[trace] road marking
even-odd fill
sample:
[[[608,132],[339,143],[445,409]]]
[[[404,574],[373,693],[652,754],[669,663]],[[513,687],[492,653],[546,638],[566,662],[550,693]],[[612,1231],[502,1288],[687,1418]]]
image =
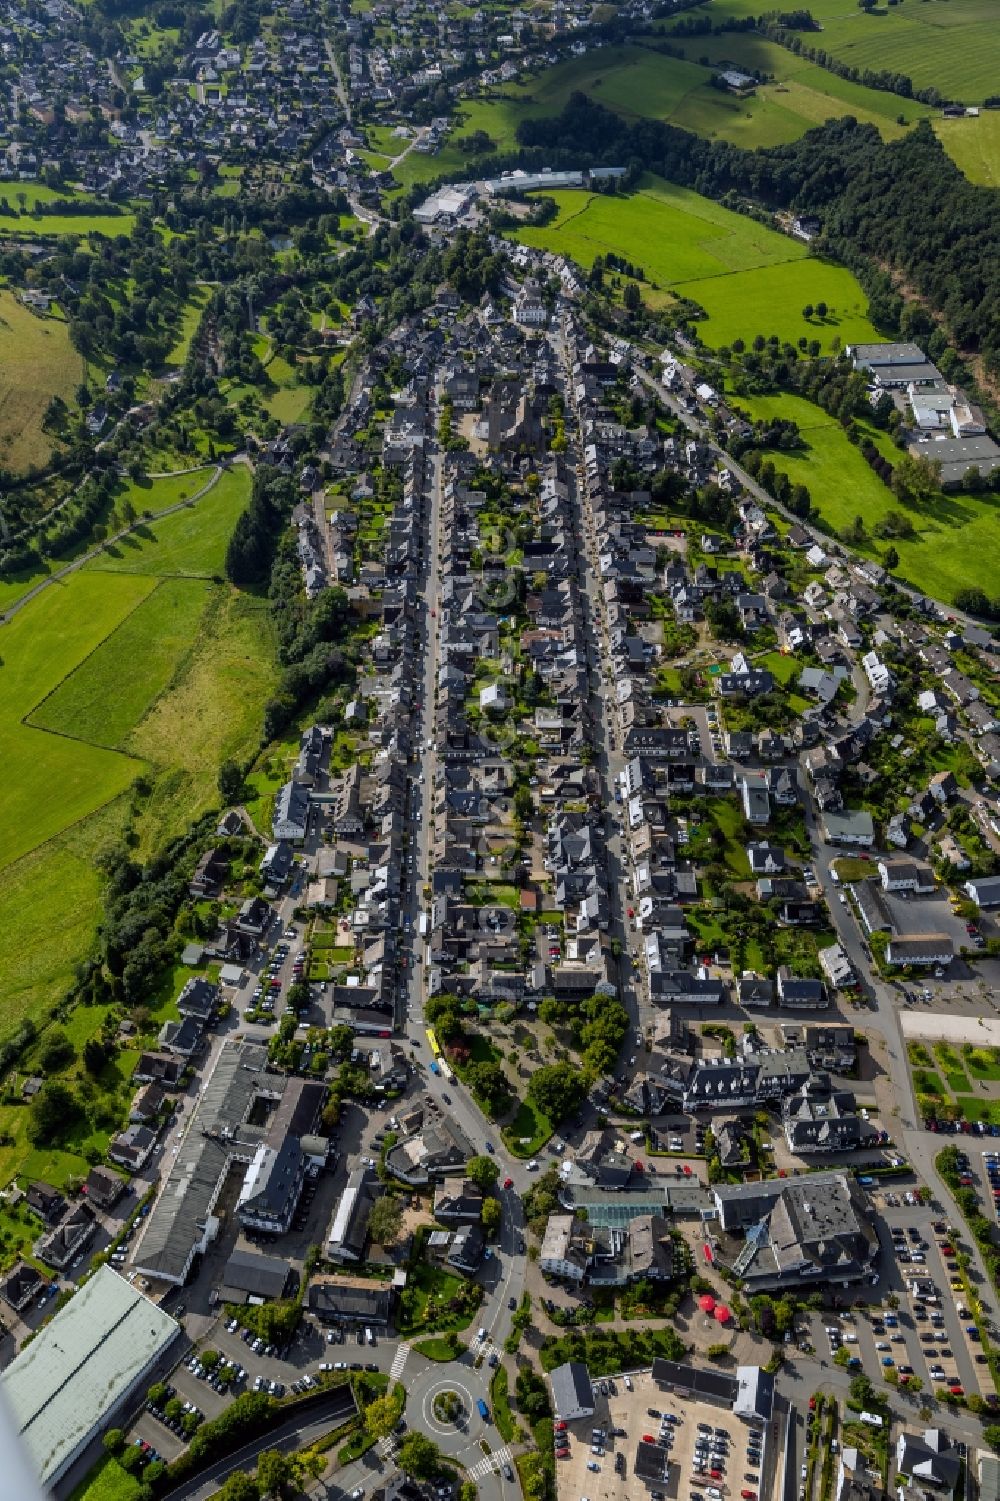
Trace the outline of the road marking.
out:
[[[511,1462],[512,1456],[509,1447],[505,1445],[478,1462],[469,1469],[468,1473],[471,1479],[478,1480],[492,1473],[497,1473],[502,1469],[503,1465]]]
[[[389,1380],[394,1381],[401,1377],[411,1346],[407,1343],[401,1343],[398,1347],[389,1370]]]

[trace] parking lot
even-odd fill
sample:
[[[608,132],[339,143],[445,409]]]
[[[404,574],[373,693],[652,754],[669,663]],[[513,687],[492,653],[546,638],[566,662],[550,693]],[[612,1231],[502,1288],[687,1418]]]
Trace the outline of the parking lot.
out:
[[[917,1377],[927,1391],[948,1387],[991,1398],[994,1389],[976,1333],[966,1301],[967,1294],[955,1266],[956,1237],[949,1232],[947,1219],[935,1218],[918,1206],[906,1205],[901,1194],[884,1195],[880,1234],[884,1253],[880,1289],[884,1306],[859,1307],[836,1316],[826,1313],[813,1320],[813,1339],[818,1351],[835,1353],[841,1346],[873,1377],[895,1369],[902,1387]],[[898,1308],[888,1306],[891,1296],[898,1300]]]
[[[556,1463],[560,1501],[624,1501],[645,1493],[654,1501],[757,1501],[761,1493],[761,1440],[725,1407],[663,1391],[647,1372],[594,1383],[595,1415],[568,1424],[562,1433],[565,1456]]]
[[[276,1396],[289,1396],[293,1390],[293,1383],[321,1378],[324,1365],[334,1369],[364,1370],[388,1370],[398,1345],[374,1331],[375,1344],[358,1345],[355,1330],[340,1330],[340,1339],[330,1343],[329,1332],[310,1319],[304,1319],[286,1350],[257,1350],[222,1315],[194,1349],[189,1349],[167,1378],[175,1400],[199,1411],[206,1421],[218,1416],[236,1395],[263,1388]],[[148,1444],[168,1462],[183,1450],[188,1440],[163,1421],[163,1414],[144,1408],[128,1435],[130,1444],[137,1438]],[[240,1367],[244,1375],[219,1392],[203,1374],[190,1368],[201,1350],[217,1351],[222,1360]]]

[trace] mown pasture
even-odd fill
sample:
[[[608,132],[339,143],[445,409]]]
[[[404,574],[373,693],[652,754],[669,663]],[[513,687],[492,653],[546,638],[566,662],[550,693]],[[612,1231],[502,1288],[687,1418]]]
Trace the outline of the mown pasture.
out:
[[[995,0],[925,0],[892,6],[880,3],[869,12],[840,0],[809,0],[808,9],[822,29],[816,33],[802,33],[802,40],[826,51],[842,62],[861,69],[902,73],[909,77],[915,90],[935,88],[944,96],[972,104],[997,91]],[[758,0],[712,0],[692,13],[708,15],[716,25],[727,15],[740,18],[762,14]]]
[[[651,288],[668,288],[696,301],[709,316],[698,325],[704,342],[716,347],[742,337],[749,342],[758,332],[794,342],[802,335],[828,349],[840,342],[878,337],[866,315],[867,300],[852,273],[811,256],[806,245],[688,190],[647,175],[640,191],[625,198],[571,191],[551,194],[558,206],[557,218],[541,228],[526,226],[512,233],[527,244],[571,256],[588,270],[596,256],[612,252],[641,268]],[[828,304],[824,318],[802,316],[805,305]]]

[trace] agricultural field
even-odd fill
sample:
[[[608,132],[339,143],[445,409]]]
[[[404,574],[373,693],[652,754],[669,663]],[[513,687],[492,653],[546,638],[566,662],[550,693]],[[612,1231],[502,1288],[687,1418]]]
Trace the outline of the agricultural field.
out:
[[[904,508],[873,471],[833,418],[804,399],[785,394],[778,397],[734,398],[736,405],[755,416],[783,415],[798,422],[807,446],[793,453],[774,453],[768,456],[795,483],[800,481],[808,487],[813,503],[827,524],[840,534],[860,513],[870,533],[889,510]],[[988,590],[995,585],[994,557],[1000,519],[1000,498],[959,494],[941,494],[924,509],[910,507],[907,513],[914,524],[915,536],[893,540],[901,561],[896,575],[943,601],[950,601],[960,588],[978,586]],[[870,433],[891,460],[894,452],[883,435]],[[884,544],[872,543],[857,550],[876,556]]]
[[[837,337],[842,343],[878,337],[866,316],[866,299],[851,272],[812,258],[804,244],[688,190],[647,175],[640,191],[625,199],[570,190],[551,194],[558,206],[557,218],[543,228],[524,227],[511,233],[529,245],[569,255],[589,269],[596,255],[611,251],[642,267],[651,291],[664,287],[692,298],[709,316],[698,327],[705,342],[716,346],[763,332],[794,342],[803,334],[829,350]],[[825,300],[830,308],[824,320],[802,318],[803,306]]]
[[[735,274],[679,283],[673,290],[696,301],[706,312],[708,320],[699,324],[699,333],[706,343],[716,347],[761,333],[778,335],[782,342],[796,343],[801,336],[817,341],[825,352],[849,343],[878,340],[879,334],[867,317],[867,298],[850,270],[810,257],[789,264],[762,266]],[[824,318],[802,316],[804,306],[825,301],[829,310]]]
[[[680,44],[690,57],[708,61],[699,89],[690,91],[667,117],[672,123],[709,137],[723,139],[749,148],[782,144],[798,139],[805,131],[832,118],[850,113],[862,123],[873,124],[887,140],[902,135],[911,123],[932,113],[930,107],[845,80],[767,39],[747,33],[729,33],[718,36],[683,39]],[[727,65],[768,75],[768,82],[743,99],[709,86],[712,71]]]
[[[514,147],[517,124],[523,119],[560,113],[573,90],[582,90],[609,109],[629,118],[645,117],[666,121],[707,137],[722,139],[750,148],[791,142],[827,119],[850,113],[862,122],[872,123],[888,138],[901,134],[910,123],[930,113],[929,107],[844,80],[767,40],[740,33],[677,40],[686,57],[670,57],[649,46],[629,45],[603,48],[559,64],[492,100],[483,99],[463,105],[453,135],[437,156],[429,157],[413,151],[394,172],[404,186],[458,169],[468,162],[454,140],[481,128],[501,151]],[[724,59],[774,76],[751,97],[741,99],[710,86],[715,64]],[[380,168],[402,148],[380,137],[376,143]]]
[[[4,959],[0,984],[0,1039],[10,1035],[25,1015],[38,1019],[71,987],[77,962],[88,953],[93,941],[99,901],[99,876],[93,859],[102,847],[113,842],[122,825],[125,799],[119,799],[100,812],[69,829],[0,870],[0,923],[5,936]],[[10,1177],[0,1169],[3,1181]]]
[[[84,360],[71,346],[67,325],[56,318],[40,316],[22,305],[10,291],[0,291],[0,466],[19,472],[46,463],[54,445],[41,426],[50,399],[56,395],[70,405],[85,374]]]
[[[23,722],[35,707],[107,639],[156,585],[151,578],[76,573],[60,586],[46,589],[6,626],[0,684],[0,756],[9,780],[0,815],[0,869],[118,796],[140,770],[127,756],[31,728]]]
[[[11,790],[0,811],[0,920],[8,941],[0,985],[0,1037],[7,1035],[24,1015],[42,1016],[72,981],[73,969],[92,941],[100,905],[95,855],[119,838],[140,772],[152,783],[152,793],[131,811],[140,857],[181,829],[216,799],[216,769],[225,756],[247,757],[258,747],[262,707],[276,679],[274,644],[265,602],[209,580],[221,572],[226,540],[249,493],[249,476],[238,468],[225,474],[196,506],[148,525],[127,570],[106,554],[36,597],[5,627],[0,689],[0,756],[11,773]],[[182,483],[193,494],[210,471],[153,482],[146,494],[151,507],[175,500]],[[123,669],[138,660],[145,664],[142,675]]]
[[[671,287],[692,279],[724,277],[729,273],[801,260],[809,254],[806,246],[694,193],[647,174],[640,191],[626,198],[568,190],[544,195],[557,201],[558,217],[542,228],[525,227],[514,233],[527,244],[568,254],[589,269],[596,255],[613,251],[642,267],[650,284]]]
[[[174,578],[162,580],[102,644],[33,711],[27,722],[31,726],[110,748],[121,749],[125,738],[165,689],[196,639],[211,586],[202,579]],[[142,663],[142,672],[134,671],[136,663]]]
[[[915,89],[937,88],[943,96],[973,103],[996,91],[996,7],[992,0],[927,0],[890,7],[880,3],[871,13],[839,0],[810,0],[808,8],[823,30],[815,35],[815,43],[848,65],[875,70],[891,70],[909,75]],[[740,17],[761,14],[759,0],[712,0],[699,10],[717,23],[727,16]]]
[[[276,649],[266,601],[222,587],[212,594],[195,647],[182,671],[124,743],[131,753],[160,768],[155,790],[138,821],[141,854],[151,852],[163,840],[218,802],[216,770],[225,758],[246,759],[259,748],[262,708],[277,682]]]
[[[202,499],[158,521],[143,525],[116,543],[103,548],[101,554],[86,565],[86,571],[151,575],[159,577],[178,576],[211,577],[222,574],[228,541],[237,518],[250,497],[250,474],[244,466],[238,464],[223,472]],[[207,467],[193,473],[132,484],[126,493],[137,511],[160,511],[182,500],[191,500],[212,478],[213,470]]]
[[[1000,111],[985,111],[978,116],[953,119],[937,118],[934,123],[934,130],[948,154],[967,178],[975,184],[993,188],[1000,187]]]

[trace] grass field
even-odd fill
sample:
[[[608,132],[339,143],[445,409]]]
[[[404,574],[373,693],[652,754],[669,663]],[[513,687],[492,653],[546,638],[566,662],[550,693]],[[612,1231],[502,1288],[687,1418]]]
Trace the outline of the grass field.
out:
[[[145,570],[122,571],[107,556],[40,594],[5,627],[0,672],[0,756],[10,775],[10,790],[0,809],[0,927],[6,938],[0,974],[0,1037],[10,1033],[24,1014],[41,1017],[70,986],[75,966],[92,942],[100,907],[95,855],[120,837],[130,799],[123,796],[141,770],[154,780],[154,791],[135,821],[139,855],[149,852],[216,800],[216,770],[224,756],[248,757],[257,748],[262,706],[276,679],[274,648],[265,602],[206,580],[221,569],[226,539],[248,493],[249,477],[241,468],[222,478],[197,506],[151,525],[139,548]],[[149,504],[170,503],[182,483],[193,493],[202,476],[153,482]],[[8,1155],[1,1153],[0,1181],[4,1181]]]
[[[42,419],[51,397],[58,396],[71,405],[74,393],[84,376],[84,362],[70,342],[66,323],[39,316],[22,305],[10,291],[0,292],[0,466],[17,471],[45,463],[54,445],[42,429]]]
[[[93,857],[102,846],[110,844],[122,824],[124,798],[0,870],[0,924],[5,937],[3,961],[0,971],[0,1040],[10,1035],[25,1015],[40,1016],[71,987],[75,965],[86,955],[92,942],[98,907],[99,880]],[[0,1168],[0,1181],[6,1182],[10,1175]]]
[[[840,534],[860,513],[869,531],[892,509],[901,510],[900,503],[872,470],[832,417],[804,399],[785,394],[766,398],[734,398],[736,405],[755,416],[783,415],[796,420],[807,443],[803,451],[771,455],[777,467],[809,488],[813,503],[828,524]],[[958,589],[969,586],[994,587],[996,539],[1000,532],[1000,498],[959,494],[940,495],[926,507],[907,511],[915,527],[915,536],[894,541],[901,560],[897,575],[945,602],[951,601]],[[882,435],[873,434],[891,461],[894,451]],[[874,544],[860,550],[876,555],[880,547]]]
[[[243,465],[224,471],[212,489],[199,502],[135,531],[86,565],[86,571],[175,576],[211,577],[222,574],[227,543],[237,518],[249,499],[251,476]],[[210,467],[194,473],[132,487],[128,494],[137,510],[158,511],[184,498],[193,497],[212,476]]]
[[[841,0],[811,0],[808,8],[822,28],[814,43],[846,63],[856,67],[900,72],[910,76],[915,89],[936,87],[943,95],[972,103],[996,91],[996,0],[926,0],[889,7],[881,3],[871,14]],[[716,22],[727,16],[759,15],[759,0],[712,0],[702,10]]]
[[[0,212],[0,238],[72,234],[81,235],[94,231],[107,235],[130,234],[135,222],[135,216],[128,212],[117,214],[104,211],[99,203],[71,189],[56,190],[38,183],[5,180],[0,182],[0,200],[6,199],[9,212]],[[36,206],[79,202],[83,200],[93,205],[93,211],[81,214],[51,212],[33,217]]]
[[[903,115],[906,124],[930,112],[928,108],[839,78],[765,39],[739,34],[679,40],[686,58],[669,57],[650,46],[627,45],[601,48],[559,64],[493,98],[464,102],[453,134],[435,157],[413,151],[392,171],[403,187],[463,168],[470,163],[455,141],[477,130],[485,130],[499,151],[512,150],[520,120],[559,113],[574,90],[582,90],[610,109],[629,118],[646,117],[666,121],[710,138],[724,139],[747,147],[775,145],[795,140],[818,123],[848,113],[873,124],[888,138],[903,133],[896,116]],[[711,86],[713,67],[700,64],[698,58],[728,59],[772,74],[775,78],[752,96],[741,100]],[[370,130],[372,164],[381,169],[404,147],[386,131]]]
[[[228,757],[244,759],[258,747],[262,707],[276,683],[275,646],[266,602],[227,589],[215,591],[203,618],[197,642],[180,675],[125,741],[128,751],[160,767],[155,793],[139,826],[141,850],[146,852],[218,801],[216,775],[219,764]]]
[[[0,758],[7,774],[7,791],[0,809],[0,869],[114,798],[128,786],[138,769],[133,761],[109,751],[30,728],[22,722],[35,706],[105,640],[156,586],[152,578],[101,576],[80,572],[60,585],[46,590],[5,627],[0,678]]]
[[[696,301],[706,311],[708,320],[699,324],[699,332],[706,343],[716,347],[748,336],[777,334],[782,341],[796,342],[800,336],[818,340],[823,349],[830,350],[836,337],[841,344],[877,340],[880,336],[867,317],[867,299],[851,271],[810,257],[792,263],[764,266],[734,274],[679,283],[673,290]],[[824,319],[802,317],[803,306],[825,300],[830,310]]]
[[[1000,111],[984,111],[980,116],[955,119],[937,118],[934,123],[935,131],[949,155],[966,177],[975,184],[995,188],[1000,186]]]
[[[642,267],[649,283],[687,295],[704,307],[709,318],[699,326],[706,343],[718,345],[761,332],[794,341],[803,333],[829,348],[836,335],[844,342],[878,337],[865,315],[866,300],[852,273],[811,257],[805,245],[699,195],[648,175],[639,191],[626,199],[571,191],[552,193],[559,209],[556,219],[542,228],[525,227],[511,233],[528,244],[569,255],[589,269],[596,255],[612,251]],[[831,311],[824,320],[802,318],[803,305],[826,301]]]
[[[32,726],[111,748],[121,748],[123,741],[166,687],[195,640],[211,586],[200,579],[177,578],[161,581],[118,627],[28,718]]]
[[[624,255],[643,268],[648,280],[669,287],[691,280],[725,276],[731,272],[801,260],[809,254],[805,245],[697,194],[649,175],[637,193],[623,198],[571,190],[549,194],[559,206],[557,218],[541,229],[525,228],[516,235],[531,245],[567,253],[589,268],[595,255],[613,251]]]
[[[18,239],[41,238],[53,236],[82,237],[94,233],[109,238],[130,235],[135,225],[135,216],[127,212],[117,215],[96,211],[92,213],[61,214],[49,213],[35,217],[30,214],[0,221],[0,228],[4,236]]]
[[[861,122],[875,125],[886,139],[901,135],[912,121],[931,114],[930,107],[842,79],[765,38],[746,33],[729,33],[714,37],[699,37],[680,41],[689,58],[708,59],[711,67],[697,69],[702,75],[698,88],[690,90],[665,117],[672,123],[711,138],[720,138],[748,147],[776,145],[796,140],[812,127],[850,112]],[[727,65],[768,74],[770,80],[742,99],[709,86],[712,69]],[[675,67],[690,67],[692,63],[663,58],[663,63]]]

